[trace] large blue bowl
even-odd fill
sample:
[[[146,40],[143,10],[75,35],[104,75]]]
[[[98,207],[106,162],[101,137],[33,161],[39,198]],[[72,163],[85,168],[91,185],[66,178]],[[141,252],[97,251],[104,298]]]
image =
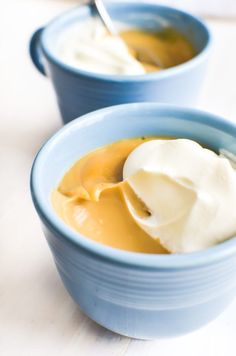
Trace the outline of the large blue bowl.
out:
[[[163,102],[175,104],[192,105],[196,102],[205,72],[211,46],[211,37],[207,26],[199,19],[185,12],[172,8],[155,4],[129,2],[129,1],[108,4],[108,10],[114,20],[118,20],[133,26],[156,30],[171,26],[175,28],[186,36],[193,44],[198,54],[192,59],[185,63],[160,72],[136,76],[103,75],[77,69],[63,63],[57,53],[56,46],[59,37],[67,27],[87,19],[91,14],[91,6],[80,6],[58,17],[44,28],[37,31],[32,37],[30,45],[31,58],[38,69],[52,79],[62,117],[65,123],[79,116],[94,110],[113,105],[134,102]]]
[[[97,111],[75,120],[61,129],[45,144],[36,157],[32,170],[31,181],[32,196],[59,273],[66,288],[72,297],[89,317],[107,328],[121,334],[136,338],[147,339],[184,334],[200,327],[216,317],[229,304],[236,292],[236,237],[217,246],[200,252],[176,255],[154,255],[128,252],[105,246],[80,235],[64,223],[53,210],[50,199],[51,190],[56,187],[63,175],[77,159],[91,150],[120,139],[148,135],[184,137],[198,141],[215,150],[225,148],[236,154],[236,126],[210,114],[194,110],[155,104],[142,103],[121,105]],[[201,228],[207,229],[207,225]]]

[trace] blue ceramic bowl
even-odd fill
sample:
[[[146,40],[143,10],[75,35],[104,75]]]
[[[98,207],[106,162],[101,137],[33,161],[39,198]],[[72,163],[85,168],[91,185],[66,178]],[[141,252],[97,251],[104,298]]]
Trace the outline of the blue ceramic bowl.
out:
[[[196,56],[191,60],[185,63],[160,72],[136,76],[103,75],[77,69],[63,63],[56,52],[56,44],[60,35],[65,29],[74,24],[86,20],[91,14],[91,6],[80,6],[62,15],[54,20],[46,27],[35,32],[31,40],[30,47],[31,58],[38,69],[44,74],[50,77],[53,83],[62,117],[65,123],[79,116],[97,109],[118,104],[134,102],[163,102],[175,104],[191,105],[195,103],[203,80],[210,49],[211,37],[208,29],[202,21],[185,12],[172,8],[155,4],[129,2],[112,3],[107,5],[109,12],[114,20],[118,20],[133,26],[151,29],[160,30],[167,26],[172,26],[185,35],[193,44],[197,52]]]
[[[157,104],[140,103],[116,106],[91,113],[70,123],[57,132],[40,150],[33,165],[31,177],[31,188],[34,204],[42,223],[45,234],[59,273],[66,288],[72,297],[89,317],[107,328],[121,334],[135,338],[148,339],[159,337],[170,337],[189,332],[207,323],[224,310],[236,293],[236,237],[217,246],[200,252],[175,255],[157,255],[127,252],[102,245],[87,238],[74,231],[57,216],[52,207],[50,197],[52,189],[56,187],[64,174],[78,158],[98,147],[120,139],[148,135],[172,136],[190,138],[214,149],[225,148],[236,154],[236,126],[210,114],[198,111]]]

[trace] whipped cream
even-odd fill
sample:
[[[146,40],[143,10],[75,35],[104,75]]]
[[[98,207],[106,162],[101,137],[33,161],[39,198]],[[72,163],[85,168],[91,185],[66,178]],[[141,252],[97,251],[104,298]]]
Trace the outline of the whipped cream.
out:
[[[90,19],[76,26],[75,25],[65,31],[59,42],[58,49],[58,53],[61,59],[66,63],[74,67],[87,71],[108,74],[131,75],[138,75],[145,74],[145,69],[130,53],[128,48],[123,40],[118,36],[110,36],[102,23],[97,19]]]
[[[146,142],[139,146],[128,156],[123,169],[123,176],[133,190],[146,206],[151,215],[145,217],[138,214],[131,202],[127,198],[127,205],[131,214],[139,226],[154,239],[159,239],[162,245],[168,250],[173,253],[191,252],[207,248],[228,239],[236,234],[236,173],[226,158],[222,158],[212,151],[203,148],[196,142],[186,139],[178,139],[176,140],[154,140]]]

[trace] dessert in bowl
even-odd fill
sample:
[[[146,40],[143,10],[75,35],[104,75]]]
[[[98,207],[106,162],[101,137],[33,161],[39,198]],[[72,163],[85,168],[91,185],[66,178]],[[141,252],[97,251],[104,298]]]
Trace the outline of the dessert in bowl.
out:
[[[73,24],[61,34],[58,43],[57,54],[65,64],[78,69],[101,74],[124,75],[132,76],[135,75],[143,75],[147,73],[155,72],[170,68],[181,64],[193,58],[197,53],[193,45],[185,35],[168,25],[162,29],[156,30],[137,28],[124,23],[116,23],[117,34],[113,35],[109,33],[100,19],[93,17],[85,21]]]
[[[143,339],[172,336],[187,333],[200,327],[219,315],[234,297],[236,292],[236,241],[233,235],[228,240],[197,252],[162,254],[157,251],[133,252],[111,247],[83,235],[63,221],[54,208],[52,202],[52,193],[60,183],[63,176],[80,157],[84,157],[94,150],[124,139],[130,140],[144,137],[173,138],[193,140],[217,153],[221,148],[236,154],[236,126],[205,112],[162,105],[141,103],[117,106],[94,112],[67,125],[52,137],[39,152],[32,167],[31,184],[32,195],[35,206],[43,225],[44,231],[60,275],[65,286],[72,297],[86,314],[100,324],[120,334]],[[148,141],[133,150],[129,157],[144,144],[149,143]],[[201,229],[207,229],[206,223]]]
[[[233,208],[236,200],[236,173],[231,163],[227,158],[217,154],[211,150],[204,148],[194,141],[189,139],[147,138],[143,137],[122,140],[105,146],[89,153],[77,161],[64,176],[57,189],[53,191],[52,202],[55,210],[67,224],[83,235],[110,246],[134,252],[155,253],[159,254],[192,252],[213,246],[236,235],[236,212]]]
[[[31,40],[30,47],[31,58],[39,70],[51,78],[55,89],[60,110],[65,123],[81,115],[97,109],[113,105],[132,102],[166,102],[176,104],[192,105],[196,101],[205,73],[211,46],[211,35],[206,25],[199,19],[185,12],[173,8],[147,3],[121,2],[108,4],[108,10],[120,33],[120,37],[114,38],[107,35],[101,24],[97,26],[97,20],[93,18],[93,9],[87,5],[78,7],[58,17],[42,29],[36,31]]]

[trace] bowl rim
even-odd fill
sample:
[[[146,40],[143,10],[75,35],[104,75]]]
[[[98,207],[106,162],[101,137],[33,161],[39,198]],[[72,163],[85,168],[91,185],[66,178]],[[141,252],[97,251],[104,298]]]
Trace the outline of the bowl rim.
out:
[[[161,255],[132,252],[121,250],[98,243],[80,234],[68,226],[64,222],[55,212],[50,205],[50,201],[45,203],[40,192],[40,182],[39,178],[44,162],[47,158],[47,153],[56,145],[60,144],[60,139],[69,135],[74,129],[78,130],[83,127],[106,119],[108,114],[118,112],[125,109],[124,111],[148,109],[167,112],[189,114],[188,120],[198,122],[203,122],[207,119],[209,125],[222,130],[227,133],[234,133],[236,138],[236,124],[230,122],[220,117],[204,111],[166,104],[148,103],[133,103],[131,104],[123,104],[95,111],[73,120],[69,123],[61,128],[44,143],[35,158],[32,166],[30,180],[31,193],[34,204],[38,214],[46,225],[56,236],[74,244],[75,248],[80,248],[87,254],[93,255],[97,259],[109,261],[113,263],[131,266],[135,268],[150,269],[173,269],[193,268],[213,263],[236,254],[236,237],[233,237],[226,241],[210,248],[195,252],[180,254]]]
[[[115,1],[107,4],[108,9],[113,7],[126,6],[132,6],[142,8],[148,8],[157,10],[161,9],[185,16],[198,24],[205,32],[207,39],[205,45],[202,50],[191,59],[179,65],[157,72],[147,73],[140,75],[114,75],[91,72],[74,67],[71,65],[67,64],[56,55],[54,53],[46,43],[47,33],[50,28],[65,18],[70,16],[77,10],[88,7],[90,5],[81,5],[64,12],[50,21],[44,29],[43,29],[40,41],[42,52],[47,59],[68,73],[76,75],[86,79],[94,80],[111,83],[132,83],[162,80],[182,73],[191,69],[205,61],[212,46],[212,35],[210,30],[206,23],[198,17],[189,12],[178,9],[174,7],[157,4],[149,1],[145,2],[142,1],[137,4],[131,1],[126,1]]]

